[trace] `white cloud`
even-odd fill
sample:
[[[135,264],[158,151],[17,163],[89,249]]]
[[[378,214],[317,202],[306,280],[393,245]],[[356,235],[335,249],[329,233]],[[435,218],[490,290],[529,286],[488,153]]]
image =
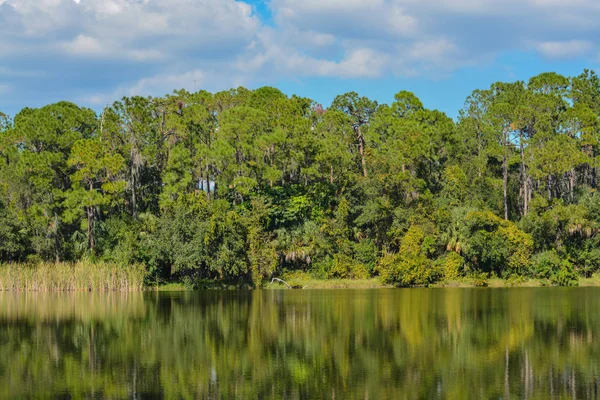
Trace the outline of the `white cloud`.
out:
[[[107,50],[100,41],[92,37],[80,34],[73,40],[63,44],[65,50],[70,53],[84,55],[100,55],[106,53]]]
[[[124,48],[117,43],[109,41],[104,41],[85,35],[78,35],[75,39],[63,43],[58,47],[74,56],[89,57],[121,58],[139,61],[152,61],[162,59],[162,52],[152,49],[130,49]]]
[[[533,51],[549,60],[588,56],[591,61],[600,51],[596,43],[600,33],[600,3],[595,0],[373,0],[271,0],[267,3],[274,17],[269,23],[263,22],[251,6],[241,1],[229,0],[0,0],[0,76],[24,94],[30,87],[31,96],[40,92],[36,83],[45,82],[45,92],[57,97],[73,96],[95,104],[103,103],[112,96],[136,94],[162,94],[181,86],[191,89],[198,87],[219,90],[242,84],[273,84],[281,80],[306,77],[375,78],[389,75],[443,77],[466,65],[475,65],[507,50]],[[31,71],[33,64],[45,77],[25,76],[14,71]]]
[[[592,42],[580,40],[572,40],[568,41],[551,41],[536,43],[535,46],[538,51],[543,55],[549,58],[567,58],[576,57],[584,55],[592,50],[594,46]]]
[[[411,47],[408,53],[411,59],[418,60],[424,60],[436,63],[442,62],[446,57],[450,57],[458,51],[457,46],[449,40],[444,38],[440,38],[438,39],[415,42]]]
[[[168,93],[175,89],[182,88],[192,88],[192,87],[205,84],[205,73],[197,69],[179,74],[161,74],[146,78],[142,78],[133,85],[124,90],[125,94],[130,96],[135,95],[151,95],[155,93]]]
[[[473,64],[507,50],[534,50],[545,57],[569,57],[591,53],[596,47],[595,43],[600,31],[597,21],[600,16],[600,3],[595,0],[575,0],[567,2],[559,0],[379,0],[372,2],[353,0],[342,5],[340,0],[271,0],[273,12],[280,29],[310,30],[317,33],[333,34],[340,48],[346,49],[368,47],[388,55],[390,66],[401,66],[400,70],[406,73],[417,70],[434,74],[438,71],[443,73],[461,66]]]
[[[72,0],[5,0],[0,11],[0,36],[14,39],[14,47],[24,46],[26,50],[33,50],[38,42],[55,47],[69,54],[94,56],[103,55],[119,58],[131,58],[139,60],[155,60],[157,53],[170,53],[172,48],[176,51],[187,49],[200,51],[214,48],[219,44],[242,49],[260,27],[260,22],[252,13],[251,7],[244,3],[228,0],[84,0],[76,3]]]
[[[371,78],[381,76],[383,71],[386,66],[388,61],[386,55],[378,53],[368,48],[359,48],[351,51],[345,58],[338,62],[327,60],[320,60],[296,54],[296,55],[286,57],[283,66],[286,71],[295,71],[298,76],[306,75],[329,77],[356,78]]]
[[[221,72],[216,72],[212,71],[208,73],[199,69],[188,70],[190,71],[179,72],[161,73],[147,77],[142,78],[134,82],[121,85],[110,91],[103,92],[90,95],[85,95],[78,99],[86,104],[99,105],[105,105],[117,99],[127,96],[150,96],[163,95],[183,88],[192,91],[196,91],[201,89],[210,90],[214,90],[225,89],[217,82],[222,82],[226,79]]]

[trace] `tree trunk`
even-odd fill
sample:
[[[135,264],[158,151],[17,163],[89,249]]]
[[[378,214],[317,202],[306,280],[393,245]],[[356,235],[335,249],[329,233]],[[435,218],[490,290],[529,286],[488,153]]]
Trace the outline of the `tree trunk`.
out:
[[[132,176],[132,182],[131,186],[132,190],[132,215],[134,219],[137,219],[137,203],[136,188],[137,182],[136,177],[136,173],[134,170],[133,162],[132,164],[131,172]]]
[[[88,244],[92,254],[95,254],[95,250],[94,231],[93,227],[94,221],[94,215],[93,206],[88,206],[87,208],[88,230]],[[93,190],[93,185],[90,181],[89,188],[90,194]]]
[[[569,194],[570,200],[572,203],[574,199],[574,195],[575,177],[576,179],[575,171],[573,168],[568,174],[569,174]]]
[[[596,172],[596,168],[594,165],[591,169],[592,179],[592,188],[596,189],[597,176]],[[595,155],[594,153],[594,157],[595,159]]]
[[[534,191],[534,184],[531,178],[528,178],[528,186],[527,201],[528,209],[532,199],[532,194]]]
[[[521,176],[523,188],[522,187],[523,205],[523,216],[527,216],[529,203],[529,193],[530,189],[528,183],[528,179],[527,175],[524,154],[523,137],[521,133],[520,142],[521,168]]]
[[[208,162],[207,162],[205,170],[206,174],[206,190],[208,197],[209,199],[210,197],[210,178],[209,167]]]
[[[508,193],[507,189],[508,177],[508,171],[507,158],[506,154],[504,154],[503,159],[503,192],[504,212],[504,216],[505,220],[508,220]]]
[[[363,171],[363,176],[366,177],[368,176],[367,171],[366,161],[364,153],[364,137],[363,137],[361,132],[360,125],[359,124],[356,128],[356,132],[359,146],[359,150],[361,158],[361,162]]]

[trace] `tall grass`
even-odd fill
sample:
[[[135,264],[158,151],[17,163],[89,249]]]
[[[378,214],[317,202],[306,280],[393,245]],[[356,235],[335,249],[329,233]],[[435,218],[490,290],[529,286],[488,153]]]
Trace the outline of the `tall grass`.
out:
[[[141,265],[125,266],[112,263],[82,261],[75,263],[51,263],[29,264],[0,264],[0,291],[26,291],[45,292],[68,291],[72,292],[79,291],[99,292],[116,291],[140,291],[144,288],[145,269]]]

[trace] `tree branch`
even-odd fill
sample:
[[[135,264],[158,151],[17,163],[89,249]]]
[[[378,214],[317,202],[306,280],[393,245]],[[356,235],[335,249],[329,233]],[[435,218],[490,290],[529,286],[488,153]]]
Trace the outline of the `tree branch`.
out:
[[[275,282],[273,281],[277,281],[280,282],[284,284],[290,289],[292,289],[292,288],[288,283],[281,279],[277,278],[273,278],[271,282],[271,284]]]

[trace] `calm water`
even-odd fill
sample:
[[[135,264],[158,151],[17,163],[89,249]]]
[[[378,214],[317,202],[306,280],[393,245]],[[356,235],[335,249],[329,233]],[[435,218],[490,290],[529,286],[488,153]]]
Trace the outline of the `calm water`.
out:
[[[600,398],[600,288],[522,288],[518,289],[453,289],[217,292],[187,293],[20,295],[0,293],[0,398],[187,398],[298,399],[303,398],[368,399],[501,399]]]

